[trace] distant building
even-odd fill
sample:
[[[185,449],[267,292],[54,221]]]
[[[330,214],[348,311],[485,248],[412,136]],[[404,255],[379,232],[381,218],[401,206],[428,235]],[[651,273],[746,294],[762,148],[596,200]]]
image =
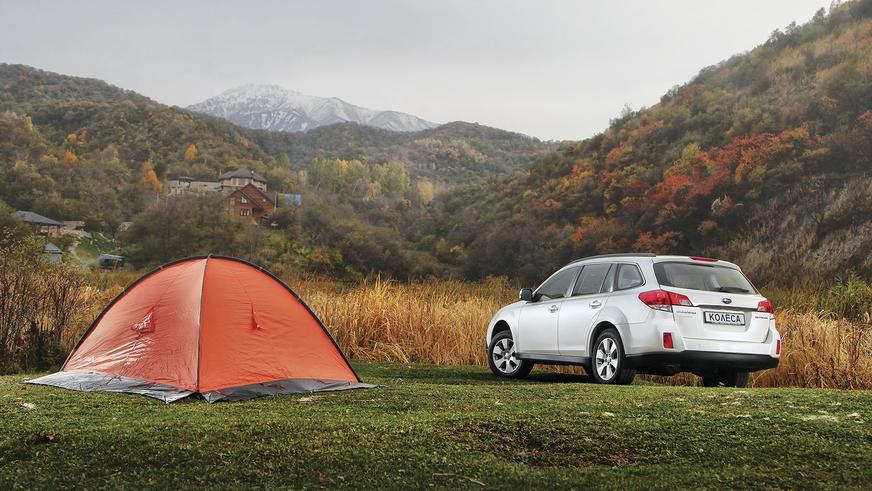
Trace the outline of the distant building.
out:
[[[222,191],[228,192],[237,189],[241,189],[249,184],[265,192],[267,188],[265,178],[254,172],[247,169],[237,169],[237,170],[226,172],[218,177]]]
[[[43,250],[45,258],[50,263],[55,264],[60,263],[63,252],[60,248],[50,242],[45,245]]]
[[[188,177],[179,177],[168,180],[168,187],[169,195],[174,196],[183,195],[190,192],[201,193],[218,192],[222,190],[221,182],[207,181],[198,181]]]
[[[220,182],[204,181],[192,181],[190,187],[191,192],[199,193],[220,192],[222,189]]]
[[[273,192],[267,192],[256,187],[252,182],[243,187],[235,190],[229,194],[227,199],[235,214],[244,220],[257,224],[263,223],[277,207],[277,193]]]
[[[125,263],[125,257],[117,255],[107,254],[102,254],[98,257],[98,261],[101,269],[109,269],[114,270],[119,269],[124,267]]]
[[[177,177],[168,181],[169,195],[182,195],[190,192],[201,193],[221,192],[226,194],[226,200],[237,216],[256,224],[264,223],[269,215],[281,204],[289,204],[300,205],[302,200],[301,195],[271,192],[267,190],[266,178],[248,169],[238,169],[220,174],[217,182],[207,181],[196,181],[189,177]]]
[[[183,177],[180,177],[168,180],[168,190],[170,195],[172,196],[185,194],[191,190],[191,183],[194,181],[193,178],[181,176]]]
[[[51,237],[59,237],[61,233],[61,229],[62,223],[30,211],[16,211],[12,214],[14,216],[32,228],[35,234]]]

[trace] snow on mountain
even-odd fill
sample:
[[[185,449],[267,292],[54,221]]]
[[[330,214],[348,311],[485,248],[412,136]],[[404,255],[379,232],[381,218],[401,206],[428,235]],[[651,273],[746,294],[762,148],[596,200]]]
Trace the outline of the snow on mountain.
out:
[[[409,114],[392,111],[380,111],[357,106],[334,97],[326,98],[310,96],[274,85],[245,85],[222,93],[200,103],[189,106],[188,110],[223,118],[240,125],[256,129],[292,132],[306,131],[320,126],[345,122],[352,122],[394,131],[421,131],[438,125]]]

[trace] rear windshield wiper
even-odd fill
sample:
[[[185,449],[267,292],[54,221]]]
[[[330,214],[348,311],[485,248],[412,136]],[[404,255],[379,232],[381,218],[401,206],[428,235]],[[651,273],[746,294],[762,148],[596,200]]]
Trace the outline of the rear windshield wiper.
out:
[[[723,286],[718,288],[714,291],[720,292],[731,293],[748,293],[751,291],[749,290],[738,287],[731,287]]]

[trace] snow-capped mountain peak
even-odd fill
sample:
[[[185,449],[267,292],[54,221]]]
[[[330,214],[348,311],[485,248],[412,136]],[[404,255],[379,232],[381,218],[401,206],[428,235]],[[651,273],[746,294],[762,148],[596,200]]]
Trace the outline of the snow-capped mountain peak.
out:
[[[188,108],[193,111],[223,118],[235,123],[252,128],[291,132],[306,131],[319,126],[344,122],[353,122],[395,131],[418,131],[437,126],[436,124],[409,114],[392,111],[382,111],[365,108],[351,104],[334,97],[325,98],[307,95],[275,85],[265,85],[249,84],[229,90]]]

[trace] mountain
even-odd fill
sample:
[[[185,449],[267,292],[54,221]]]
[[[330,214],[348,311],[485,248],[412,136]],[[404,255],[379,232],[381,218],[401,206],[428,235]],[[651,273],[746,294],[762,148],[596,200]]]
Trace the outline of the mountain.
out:
[[[568,143],[537,160],[533,166],[498,185],[488,184],[446,197],[444,220],[437,228],[444,231],[449,247],[463,249],[466,277],[512,274],[534,283],[573,258],[602,253],[634,251],[716,256],[742,264],[754,281],[820,284],[822,279],[872,273],[872,25],[872,0],[834,3],[828,15],[822,8],[808,24],[775,31],[768,41],[754,49],[702,70],[693,80],[668,92],[652,107],[615,119],[603,133],[579,142]]]
[[[325,98],[306,95],[274,85],[245,85],[222,93],[200,103],[189,106],[189,110],[218,117],[249,128],[288,132],[303,132],[319,127],[338,123],[349,122],[394,131],[419,131],[435,127],[438,125],[412,115],[394,111],[380,111],[353,105],[335,97]]]

